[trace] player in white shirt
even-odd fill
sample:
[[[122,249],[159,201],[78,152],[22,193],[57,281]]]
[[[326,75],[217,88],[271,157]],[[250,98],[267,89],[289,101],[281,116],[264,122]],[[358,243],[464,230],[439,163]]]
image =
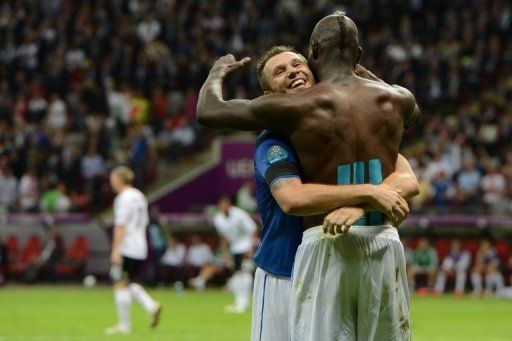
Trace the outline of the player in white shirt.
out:
[[[148,211],[148,204],[144,194],[132,186],[135,174],[128,167],[122,166],[114,169],[110,175],[110,182],[113,189],[117,194],[114,203],[114,228],[112,250],[110,259],[112,264],[111,271],[111,277],[114,283],[114,292],[119,321],[118,325],[105,330],[106,334],[129,334],[131,330],[130,308],[132,300],[138,301],[150,315],[150,327],[156,327],[162,309],[160,303],[151,298],[141,285],[135,283],[137,274],[148,253],[146,234],[146,229],[149,222]]]
[[[234,273],[228,283],[228,287],[233,291],[235,298],[235,304],[226,307],[226,312],[241,313],[248,309],[252,287],[252,269],[246,269],[242,267],[242,263],[249,264],[254,245],[255,235],[257,227],[255,223],[248,213],[239,208],[233,206],[230,198],[226,196],[222,196],[218,202],[218,210],[213,220],[215,228],[222,238],[226,239],[229,244],[229,248],[234,260]]]
[[[444,293],[446,282],[448,275],[455,275],[455,295],[458,296],[462,295],[466,284],[467,274],[471,261],[471,255],[468,250],[463,250],[461,241],[458,239],[453,239],[451,243],[451,249],[449,254],[444,259],[441,268],[438,273],[434,290],[436,294],[440,294]]]
[[[213,258],[213,254],[209,245],[201,241],[198,235],[192,235],[191,240],[191,244],[188,249],[186,256],[186,263],[191,266],[198,269],[210,263]]]

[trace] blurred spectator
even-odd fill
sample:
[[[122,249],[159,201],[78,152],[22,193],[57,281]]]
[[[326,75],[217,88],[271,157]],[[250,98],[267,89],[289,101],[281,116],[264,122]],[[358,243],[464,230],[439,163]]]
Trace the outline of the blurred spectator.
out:
[[[4,207],[7,211],[12,211],[16,203],[17,194],[18,190],[18,181],[13,174],[11,167],[5,166],[0,176],[0,205]]]
[[[204,265],[208,264],[212,261],[213,257],[212,251],[209,245],[201,241],[200,236],[193,234],[190,239],[191,243],[188,248],[185,260],[185,264],[191,268],[192,272],[197,274]]]
[[[257,201],[255,197],[254,182],[251,180],[247,180],[244,184],[236,193],[236,206],[247,212],[254,213],[257,208]]]
[[[198,276],[191,278],[188,282],[189,286],[197,290],[201,291],[205,290],[207,282],[215,276],[218,275],[226,275],[229,271],[230,266],[231,262],[231,255],[229,251],[228,246],[226,241],[222,239],[220,245],[215,251],[213,259],[211,263],[203,266],[200,270]]]
[[[146,272],[147,278],[151,285],[157,285],[157,274],[158,266],[162,257],[166,251],[166,239],[159,220],[159,212],[157,207],[153,206],[150,210],[150,216],[148,228],[148,233],[150,249],[150,254],[148,258]]]
[[[446,213],[448,210],[453,199],[456,194],[455,186],[453,182],[450,177],[448,177],[444,171],[440,171],[434,175],[432,179],[433,195],[433,202],[437,210],[442,213]]]
[[[52,213],[64,213],[69,211],[71,207],[71,199],[67,196],[66,191],[66,186],[62,183],[58,183],[56,186],[48,189],[42,194],[41,199],[39,205],[41,212]]]
[[[506,181],[504,176],[500,174],[497,162],[491,161],[487,168],[487,173],[482,179],[481,186],[483,193],[483,202],[489,207],[491,212],[496,213],[505,213],[508,208],[507,202],[505,201],[506,195]]]
[[[60,98],[58,94],[53,93],[50,98],[50,103],[48,108],[47,121],[46,123],[48,128],[53,131],[56,130],[63,129],[67,123],[67,114],[66,105],[64,101]]]
[[[170,132],[169,139],[170,144],[169,149],[169,155],[171,159],[175,162],[181,159],[188,152],[189,152],[194,143],[195,143],[196,137],[194,129],[188,124],[185,117],[179,117],[177,120],[177,124],[175,128]]]
[[[471,261],[471,254],[467,251],[462,249],[462,242],[458,239],[453,239],[451,242],[451,246],[450,253],[445,258],[437,275],[436,282],[434,290],[436,294],[440,294],[444,293],[446,282],[448,276],[455,276],[455,295],[459,296],[463,294],[466,284],[467,274]]]
[[[457,195],[457,199],[460,204],[473,205],[478,204],[478,200],[479,188],[481,179],[481,175],[479,171],[476,167],[475,162],[471,157],[466,162],[463,170],[458,174],[457,181],[458,192]]]
[[[177,281],[184,281],[184,268],[185,264],[186,248],[184,244],[177,241],[171,233],[167,237],[167,248],[165,252],[160,261],[163,266],[164,278],[165,284]]]
[[[21,177],[18,189],[19,197],[20,209],[24,212],[34,212],[37,208],[39,197],[39,192],[38,185],[34,169],[29,168],[25,174]]]
[[[500,259],[495,248],[494,248],[489,240],[485,239],[480,242],[480,245],[476,255],[471,275],[471,280],[473,288],[473,295],[478,296],[482,294],[483,288],[483,277],[485,277],[485,291],[486,295],[491,295],[494,289],[499,292],[504,286],[504,280],[502,275],[499,271]]]
[[[413,277],[409,277],[409,283],[413,283],[413,288],[416,288],[416,277],[419,275],[426,275],[427,279],[427,289],[430,290],[433,288],[434,281],[438,265],[438,257],[437,252],[430,244],[429,239],[423,237],[418,240],[418,245],[414,252],[412,271],[408,275]]]
[[[93,200],[93,205],[98,208],[101,207],[101,197],[102,199],[101,190],[101,181],[105,174],[106,168],[103,157],[98,153],[96,143],[90,143],[87,155],[82,158],[81,163],[81,174],[85,182],[85,185],[89,193],[91,193]]]

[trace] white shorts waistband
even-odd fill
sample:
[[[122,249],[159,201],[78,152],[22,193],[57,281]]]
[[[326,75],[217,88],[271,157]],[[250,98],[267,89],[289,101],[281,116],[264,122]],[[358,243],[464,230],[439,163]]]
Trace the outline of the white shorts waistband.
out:
[[[348,231],[347,236],[381,237],[399,240],[399,236],[398,232],[396,228],[390,225],[382,225],[380,226],[352,226]],[[338,237],[341,235],[333,235],[323,232],[323,226],[316,226],[309,229],[303,232],[302,244],[311,241],[326,238]]]

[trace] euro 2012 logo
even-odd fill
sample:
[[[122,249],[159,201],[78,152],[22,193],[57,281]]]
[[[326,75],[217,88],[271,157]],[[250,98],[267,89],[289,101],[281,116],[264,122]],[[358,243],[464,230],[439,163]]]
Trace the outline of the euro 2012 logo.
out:
[[[271,164],[273,164],[280,161],[286,160],[288,157],[288,153],[285,149],[278,145],[274,145],[268,150],[267,155],[267,161]]]

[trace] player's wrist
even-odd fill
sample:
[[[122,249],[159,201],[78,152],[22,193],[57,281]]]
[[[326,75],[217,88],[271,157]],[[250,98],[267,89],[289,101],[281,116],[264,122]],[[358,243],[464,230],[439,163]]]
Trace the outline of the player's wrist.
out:
[[[358,185],[360,186],[361,200],[363,203],[372,205],[375,204],[376,200],[376,196],[375,194],[377,189],[375,185],[368,184],[364,184],[362,185]]]

